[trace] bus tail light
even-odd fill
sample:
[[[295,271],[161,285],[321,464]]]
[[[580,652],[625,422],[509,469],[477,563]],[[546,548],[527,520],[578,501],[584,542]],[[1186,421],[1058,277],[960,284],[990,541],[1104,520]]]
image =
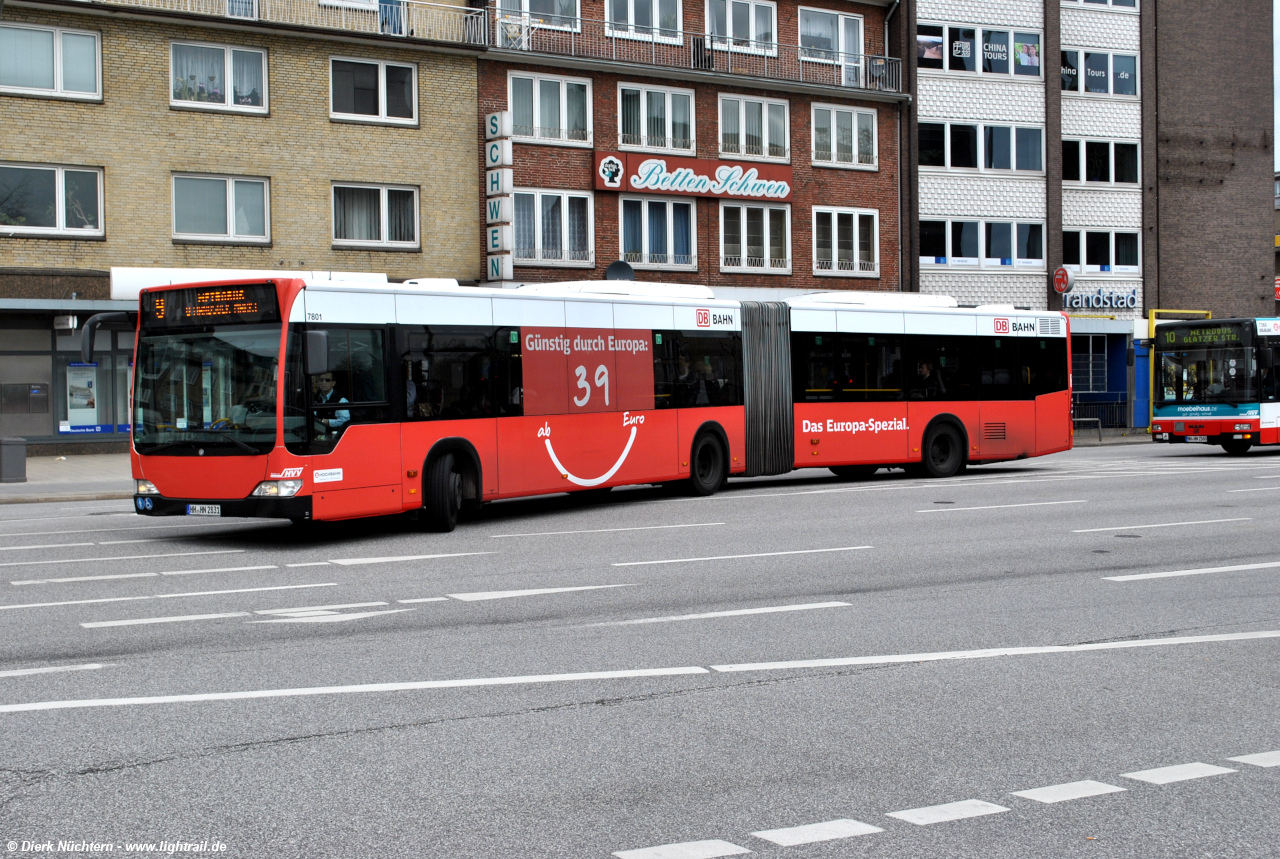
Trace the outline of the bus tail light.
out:
[[[279,480],[277,481],[263,481],[252,491],[251,496],[284,497],[293,497],[303,486],[303,480]]]
[[[160,494],[152,482],[145,480],[136,480],[136,493],[142,495],[156,495]]]

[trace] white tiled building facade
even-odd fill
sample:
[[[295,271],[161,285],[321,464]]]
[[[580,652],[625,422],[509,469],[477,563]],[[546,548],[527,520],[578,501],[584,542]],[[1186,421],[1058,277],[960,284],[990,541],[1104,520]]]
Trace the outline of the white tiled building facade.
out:
[[[1140,42],[1138,0],[919,0],[916,7],[919,152],[920,291],[953,295],[964,304],[1006,303],[1038,309],[1047,307],[1050,269],[1061,261],[1077,273],[1072,312],[1135,318],[1142,314],[1141,240],[1142,194],[1139,178],[1142,109],[1136,77]],[[1061,222],[1049,216],[1046,159],[1057,147],[1048,145],[1058,136],[1064,141]],[[1061,15],[1061,56],[1046,57],[1045,11]],[[1047,126],[1046,96],[1061,94],[1061,128]],[[1069,68],[1074,62],[1076,92],[1068,91]],[[1062,253],[1050,256],[1050,244]],[[1074,170],[1064,162],[1074,157]]]

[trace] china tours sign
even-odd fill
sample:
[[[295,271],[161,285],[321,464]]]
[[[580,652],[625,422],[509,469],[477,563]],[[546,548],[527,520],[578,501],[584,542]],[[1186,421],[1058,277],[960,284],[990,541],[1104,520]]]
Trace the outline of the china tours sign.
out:
[[[679,157],[655,157],[648,154],[596,152],[595,186],[597,190],[632,191],[707,197],[770,201],[786,201],[791,199],[793,188],[793,173],[790,165],[739,163]]]

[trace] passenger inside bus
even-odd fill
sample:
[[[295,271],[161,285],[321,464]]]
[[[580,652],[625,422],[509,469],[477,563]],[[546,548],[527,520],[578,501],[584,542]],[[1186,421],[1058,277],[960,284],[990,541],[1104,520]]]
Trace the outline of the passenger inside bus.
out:
[[[935,366],[933,360],[920,360],[917,366],[917,375],[912,388],[911,395],[912,399],[936,399],[945,395],[946,389],[939,374],[935,370]]]

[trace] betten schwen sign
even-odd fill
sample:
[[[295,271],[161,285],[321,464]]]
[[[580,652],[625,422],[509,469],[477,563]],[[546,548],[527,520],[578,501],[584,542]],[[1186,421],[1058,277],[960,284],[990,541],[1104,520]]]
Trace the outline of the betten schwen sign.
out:
[[[742,163],[680,157],[658,156],[642,153],[596,152],[595,189],[603,190],[659,193],[706,197],[783,201],[791,200],[793,188],[793,174],[791,165]]]

